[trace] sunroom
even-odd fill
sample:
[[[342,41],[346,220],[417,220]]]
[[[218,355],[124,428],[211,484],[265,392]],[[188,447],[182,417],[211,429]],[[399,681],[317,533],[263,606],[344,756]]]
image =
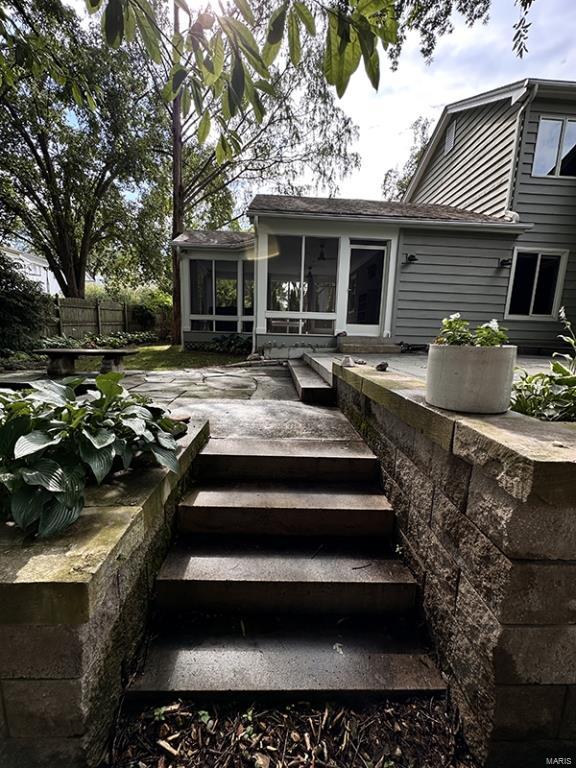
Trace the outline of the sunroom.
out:
[[[492,298],[494,316],[503,317],[509,274],[507,259],[512,255],[516,237],[527,229],[527,225],[443,206],[404,204],[372,201],[257,195],[246,211],[255,232],[185,232],[173,242],[180,256],[182,295],[182,343],[208,341],[222,333],[251,334],[255,349],[334,348],[345,343],[338,336],[361,337],[371,348],[404,342],[421,344],[430,340],[442,317],[456,308],[476,312],[475,294],[488,293]]]

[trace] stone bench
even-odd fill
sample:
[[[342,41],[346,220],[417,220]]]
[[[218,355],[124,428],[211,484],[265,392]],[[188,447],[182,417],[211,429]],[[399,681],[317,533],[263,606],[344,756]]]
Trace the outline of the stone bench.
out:
[[[121,349],[54,348],[52,349],[35,349],[34,353],[47,355],[49,359],[47,370],[48,375],[55,376],[67,376],[75,374],[75,360],[81,356],[102,357],[100,373],[123,372],[124,368],[123,361],[125,356],[137,354],[137,350]]]

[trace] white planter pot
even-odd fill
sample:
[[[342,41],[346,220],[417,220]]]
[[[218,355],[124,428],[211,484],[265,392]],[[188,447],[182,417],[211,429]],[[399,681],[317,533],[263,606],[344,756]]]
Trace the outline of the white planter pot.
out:
[[[513,346],[491,347],[458,346],[431,344],[429,348],[426,381],[426,401],[430,404],[444,409],[472,413],[493,414],[505,412],[509,408],[517,348]]]

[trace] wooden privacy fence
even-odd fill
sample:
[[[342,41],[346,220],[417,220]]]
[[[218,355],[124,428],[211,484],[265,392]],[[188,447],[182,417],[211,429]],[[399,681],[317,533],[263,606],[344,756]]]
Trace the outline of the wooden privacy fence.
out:
[[[52,319],[46,324],[45,335],[50,336],[68,336],[80,339],[89,334],[107,335],[119,331],[137,331],[148,330],[162,332],[167,323],[168,312],[156,313],[152,322],[146,322],[142,314],[137,311],[136,307],[123,302],[74,298],[66,298],[56,297],[54,304],[54,313]]]

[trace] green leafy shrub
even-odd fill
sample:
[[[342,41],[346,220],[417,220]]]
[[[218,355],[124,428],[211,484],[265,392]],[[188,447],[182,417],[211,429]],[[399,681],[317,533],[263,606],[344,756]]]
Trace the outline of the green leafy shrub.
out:
[[[128,346],[142,344],[151,344],[159,340],[154,332],[144,331],[134,332],[118,331],[107,335],[88,334],[82,339],[77,339],[67,336],[62,336],[46,337],[40,340],[38,346],[43,349],[64,348],[76,349],[79,348],[88,348],[92,349],[103,348],[111,348],[116,349]]]
[[[87,482],[101,483],[118,465],[128,469],[136,455],[149,453],[160,463],[176,473],[178,469],[176,434],[184,428],[181,424],[170,419],[166,410],[139,395],[130,394],[120,383],[123,374],[109,373],[96,377],[96,389],[83,394],[75,392],[84,379],[36,382],[26,393],[0,389],[0,507],[4,516],[14,521],[21,529],[41,537],[51,536],[62,531],[78,518],[84,505],[84,489]]]
[[[235,333],[231,333],[215,337],[210,342],[195,342],[187,343],[187,348],[191,350],[207,351],[234,354],[241,356],[247,355],[251,352],[252,346],[252,338]]]
[[[504,345],[508,340],[507,330],[500,327],[497,320],[493,319],[472,330],[469,322],[462,319],[460,313],[455,313],[442,320],[441,331],[434,343],[438,344],[460,346],[472,346],[487,347]]]
[[[511,410],[546,421],[576,421],[576,339],[571,322],[567,320],[564,309],[561,308],[559,315],[566,332],[557,336],[569,346],[570,351],[566,353],[555,353],[548,372],[529,374],[525,370],[521,371],[519,378],[513,385]]]
[[[34,345],[35,339],[39,336],[48,317],[52,306],[49,298],[42,291],[39,285],[25,276],[22,267],[0,250],[0,357],[9,357],[15,352],[30,350]]]

